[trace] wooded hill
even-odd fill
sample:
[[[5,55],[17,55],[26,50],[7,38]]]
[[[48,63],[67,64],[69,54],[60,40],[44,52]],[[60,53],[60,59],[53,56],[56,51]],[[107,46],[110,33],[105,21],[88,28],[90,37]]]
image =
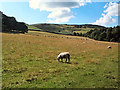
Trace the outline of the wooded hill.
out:
[[[38,24],[28,25],[29,28],[30,26],[29,30],[31,30],[35,28],[35,27],[38,28],[37,31],[39,28],[39,31],[48,32],[54,33],[61,34],[73,35],[73,33],[74,31],[85,32],[92,30],[95,28],[100,28],[98,29],[102,28],[106,28],[104,26],[94,25],[89,24],[79,25],[65,24],[49,24],[46,23],[42,24]]]
[[[28,29],[25,23],[23,22],[17,22],[15,18],[13,17],[9,17],[4,14],[0,11],[0,13],[2,17],[1,20],[2,18],[2,32],[6,32],[19,33],[23,33],[28,32]]]
[[[116,42],[120,42],[120,26],[117,26],[113,28],[112,27],[108,28],[98,29],[91,30],[86,33],[80,36],[90,37],[88,38],[90,38],[101,41],[105,41]]]

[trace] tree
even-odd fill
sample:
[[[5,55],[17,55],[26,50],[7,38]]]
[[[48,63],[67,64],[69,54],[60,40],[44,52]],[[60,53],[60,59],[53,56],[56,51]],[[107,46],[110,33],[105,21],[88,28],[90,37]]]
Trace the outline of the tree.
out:
[[[27,33],[28,32],[28,28],[25,23],[21,22],[17,22],[15,18],[13,17],[9,17],[3,14],[2,15],[2,32],[12,32],[17,33],[15,32],[20,33]]]
[[[98,35],[95,35],[94,39],[97,40],[98,40]]]
[[[106,32],[105,31],[101,33],[99,37],[102,38],[100,39],[105,41],[106,39]]]
[[[82,36],[82,33],[80,33],[79,36]]]
[[[73,35],[76,36],[76,32],[74,32]]]
[[[76,36],[79,36],[79,33],[76,33]]]
[[[120,26],[119,26],[112,28],[113,27],[107,28],[101,28],[88,31],[87,33],[82,35],[82,36],[86,36],[90,38],[92,38],[96,40],[105,41],[118,42],[120,42]]]

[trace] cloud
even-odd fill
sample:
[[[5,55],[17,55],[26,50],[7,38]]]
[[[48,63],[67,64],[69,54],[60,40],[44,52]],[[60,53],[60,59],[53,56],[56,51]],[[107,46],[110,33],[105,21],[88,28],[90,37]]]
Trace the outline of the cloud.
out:
[[[56,10],[49,14],[48,17],[49,18],[54,18],[56,20],[49,19],[48,22],[51,23],[57,23],[68,22],[70,18],[71,18],[75,17],[71,14],[71,10],[69,8],[66,8],[62,9]]]
[[[112,18],[112,16],[106,14],[106,16],[104,13],[103,17],[99,18],[99,20],[95,20],[97,21],[93,24],[102,25],[103,25],[103,26],[111,24],[116,22],[116,19]]]
[[[118,16],[118,5],[119,4],[115,3],[110,2],[108,6],[108,7],[104,12],[108,14],[106,15],[113,16]]]
[[[46,11],[50,12],[50,13],[47,18],[48,18],[47,22],[52,23],[60,23],[67,22],[72,18],[74,17],[73,13],[71,12],[71,8],[79,8],[81,6],[87,5],[86,4],[91,2],[91,0],[29,0],[29,6],[34,9],[40,9],[40,11]]]
[[[108,3],[109,4],[108,2],[104,7],[104,8],[108,7]]]
[[[117,20],[113,17],[120,15],[118,14],[119,10],[118,12],[118,5],[120,4],[118,4],[114,2],[115,3],[109,2],[111,3],[108,3],[103,7],[107,9],[103,11],[102,16],[103,17],[101,17],[97,20],[95,20],[97,21],[91,24],[103,25],[104,26],[112,24],[116,22]]]

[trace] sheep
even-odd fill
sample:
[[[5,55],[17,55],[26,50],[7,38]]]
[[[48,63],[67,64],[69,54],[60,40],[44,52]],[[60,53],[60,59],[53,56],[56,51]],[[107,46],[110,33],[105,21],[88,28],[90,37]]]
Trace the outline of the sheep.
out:
[[[109,46],[107,48],[109,49],[113,47]]]
[[[59,54],[57,58],[59,62],[61,58],[61,61],[62,62],[64,61],[62,59],[65,58],[66,58],[66,63],[68,58],[69,62],[70,62],[70,56],[69,52],[63,52]]]

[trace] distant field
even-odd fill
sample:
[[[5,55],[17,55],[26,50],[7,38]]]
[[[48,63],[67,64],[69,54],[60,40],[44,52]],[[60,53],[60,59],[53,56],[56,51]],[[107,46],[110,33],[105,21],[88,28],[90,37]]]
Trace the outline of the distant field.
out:
[[[77,33],[82,33],[83,34],[89,32],[87,31],[73,31]]]
[[[77,30],[73,32],[79,33],[83,33],[82,34],[89,32],[88,31],[95,29],[93,28],[80,28]]]
[[[78,31],[89,31],[95,29],[93,28],[78,28]]]
[[[2,59],[3,57],[2,66],[2,87],[5,88],[9,87],[10,88],[118,88],[118,43],[102,42],[93,40],[89,40],[83,37],[77,37],[73,36],[61,35],[43,32],[31,31],[26,35],[22,34],[10,34],[2,33]],[[56,58],[59,53],[64,51],[66,51],[70,52],[71,56],[71,64],[58,62]],[[107,49],[107,45],[112,47],[112,49]]]
[[[29,29],[34,30],[39,30],[37,31],[42,30],[36,27],[31,25],[27,25],[28,29],[31,30]]]

